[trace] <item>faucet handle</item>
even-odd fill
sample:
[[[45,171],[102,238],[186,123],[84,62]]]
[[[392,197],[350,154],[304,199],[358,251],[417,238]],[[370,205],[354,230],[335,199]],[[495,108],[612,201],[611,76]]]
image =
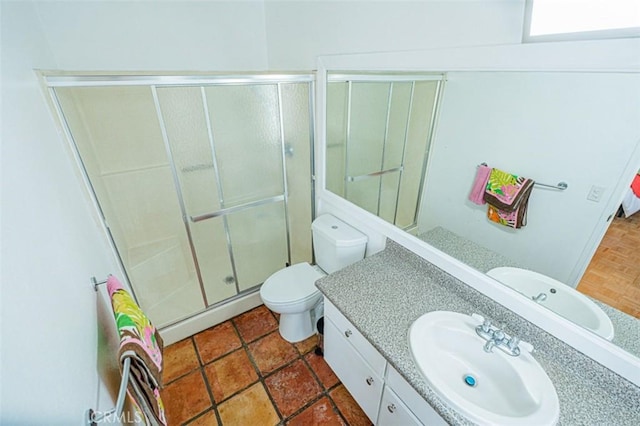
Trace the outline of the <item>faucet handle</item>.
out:
[[[513,351],[514,349],[518,347],[518,345],[520,342],[520,338],[513,336],[508,340],[507,345],[508,348]]]
[[[530,353],[533,353],[534,351],[534,346],[531,344],[525,341],[520,341],[518,345],[518,346],[521,350],[526,351]]]
[[[484,319],[483,323],[481,327],[483,332],[487,333],[490,331],[492,323],[490,319]]]

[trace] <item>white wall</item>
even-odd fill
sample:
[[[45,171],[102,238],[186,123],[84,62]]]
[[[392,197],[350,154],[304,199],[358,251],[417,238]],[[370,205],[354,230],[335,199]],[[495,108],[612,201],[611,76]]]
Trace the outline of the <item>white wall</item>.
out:
[[[263,1],[43,1],[36,4],[44,34],[61,70],[151,70],[170,71],[174,70],[235,71],[265,70],[267,66],[267,48]]]
[[[97,404],[98,375],[96,370],[97,348],[96,294],[90,286],[90,276],[104,277],[115,268],[115,264],[84,195],[73,164],[64,148],[32,70],[34,66],[55,68],[56,62],[39,28],[38,20],[32,5],[28,3],[2,3],[2,12],[2,261],[1,293],[2,337],[0,424],[80,424],[84,410]]]
[[[520,43],[524,16],[524,0],[481,0],[357,1],[292,1],[266,0],[266,23],[268,42],[268,60],[270,69],[317,69],[317,56],[332,54],[397,51],[442,47]]]
[[[514,260],[520,264],[572,285],[572,273],[591,237],[595,225],[610,206],[609,199],[619,195],[613,193],[639,141],[640,99],[640,74],[574,73],[494,73],[448,73],[436,136],[432,148],[419,225],[422,232],[439,225]],[[477,206],[467,199],[478,166],[483,161],[494,167],[552,185],[564,180],[570,185],[565,192],[534,187],[530,198],[527,225],[517,231],[491,222],[486,217],[487,206]],[[586,200],[592,184],[606,189],[600,202]]]

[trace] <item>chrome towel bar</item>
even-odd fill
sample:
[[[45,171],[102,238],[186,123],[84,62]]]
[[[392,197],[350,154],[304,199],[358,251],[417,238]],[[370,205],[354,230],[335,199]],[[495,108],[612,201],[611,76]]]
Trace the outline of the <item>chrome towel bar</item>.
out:
[[[564,191],[568,188],[568,184],[567,183],[562,181],[557,184],[558,185],[552,185],[536,182],[534,179],[534,186],[542,187]],[[488,166],[487,163],[483,162],[478,166]]]
[[[131,359],[128,357],[124,359],[121,381],[115,407],[106,411],[95,411],[91,408],[86,411],[85,416],[85,425],[90,426],[96,426],[108,417],[114,415],[116,422],[120,420],[123,411],[128,383],[129,379]],[[106,283],[108,280],[99,281],[99,283],[95,277],[91,277],[91,282],[96,292],[98,291],[98,286]],[[113,419],[110,420],[110,424],[113,420]]]
[[[128,356],[124,361],[122,378],[115,407],[110,410],[101,412],[88,409],[86,413],[85,422],[86,426],[96,426],[109,416],[115,416],[115,420],[119,421],[121,418],[124,406],[130,370],[131,359]],[[111,423],[113,419],[108,422]]]
[[[96,278],[95,277],[91,277],[91,282],[96,292],[98,291],[98,286],[105,284],[107,281],[108,280],[103,280],[98,282]]]

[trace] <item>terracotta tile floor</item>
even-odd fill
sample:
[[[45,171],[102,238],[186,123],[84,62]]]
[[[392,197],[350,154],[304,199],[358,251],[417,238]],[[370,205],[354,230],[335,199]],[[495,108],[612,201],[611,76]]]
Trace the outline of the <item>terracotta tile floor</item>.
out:
[[[164,354],[164,388],[162,394],[169,425],[187,425],[191,426],[228,425],[254,426],[271,425],[370,425],[371,423],[323,359],[314,353],[317,340],[316,336],[292,345],[279,337],[277,317],[262,305],[252,310],[191,337],[166,347]]]
[[[637,213],[628,218],[618,217],[614,218],[577,288],[580,291],[630,315],[640,318],[640,213]]]

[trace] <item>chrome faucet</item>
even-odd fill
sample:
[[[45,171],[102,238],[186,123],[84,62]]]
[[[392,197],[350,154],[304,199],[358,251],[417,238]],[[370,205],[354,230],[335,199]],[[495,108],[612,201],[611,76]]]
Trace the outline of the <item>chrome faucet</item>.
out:
[[[536,296],[532,297],[532,300],[538,303],[545,301],[547,299],[547,295],[545,293],[541,293]]]
[[[478,335],[487,341],[484,347],[484,351],[489,353],[492,352],[494,347],[496,347],[511,356],[519,356],[521,351],[519,347],[520,339],[514,336],[510,336],[505,333],[499,328],[493,327],[490,320],[484,320],[482,324],[477,326],[475,330]]]

